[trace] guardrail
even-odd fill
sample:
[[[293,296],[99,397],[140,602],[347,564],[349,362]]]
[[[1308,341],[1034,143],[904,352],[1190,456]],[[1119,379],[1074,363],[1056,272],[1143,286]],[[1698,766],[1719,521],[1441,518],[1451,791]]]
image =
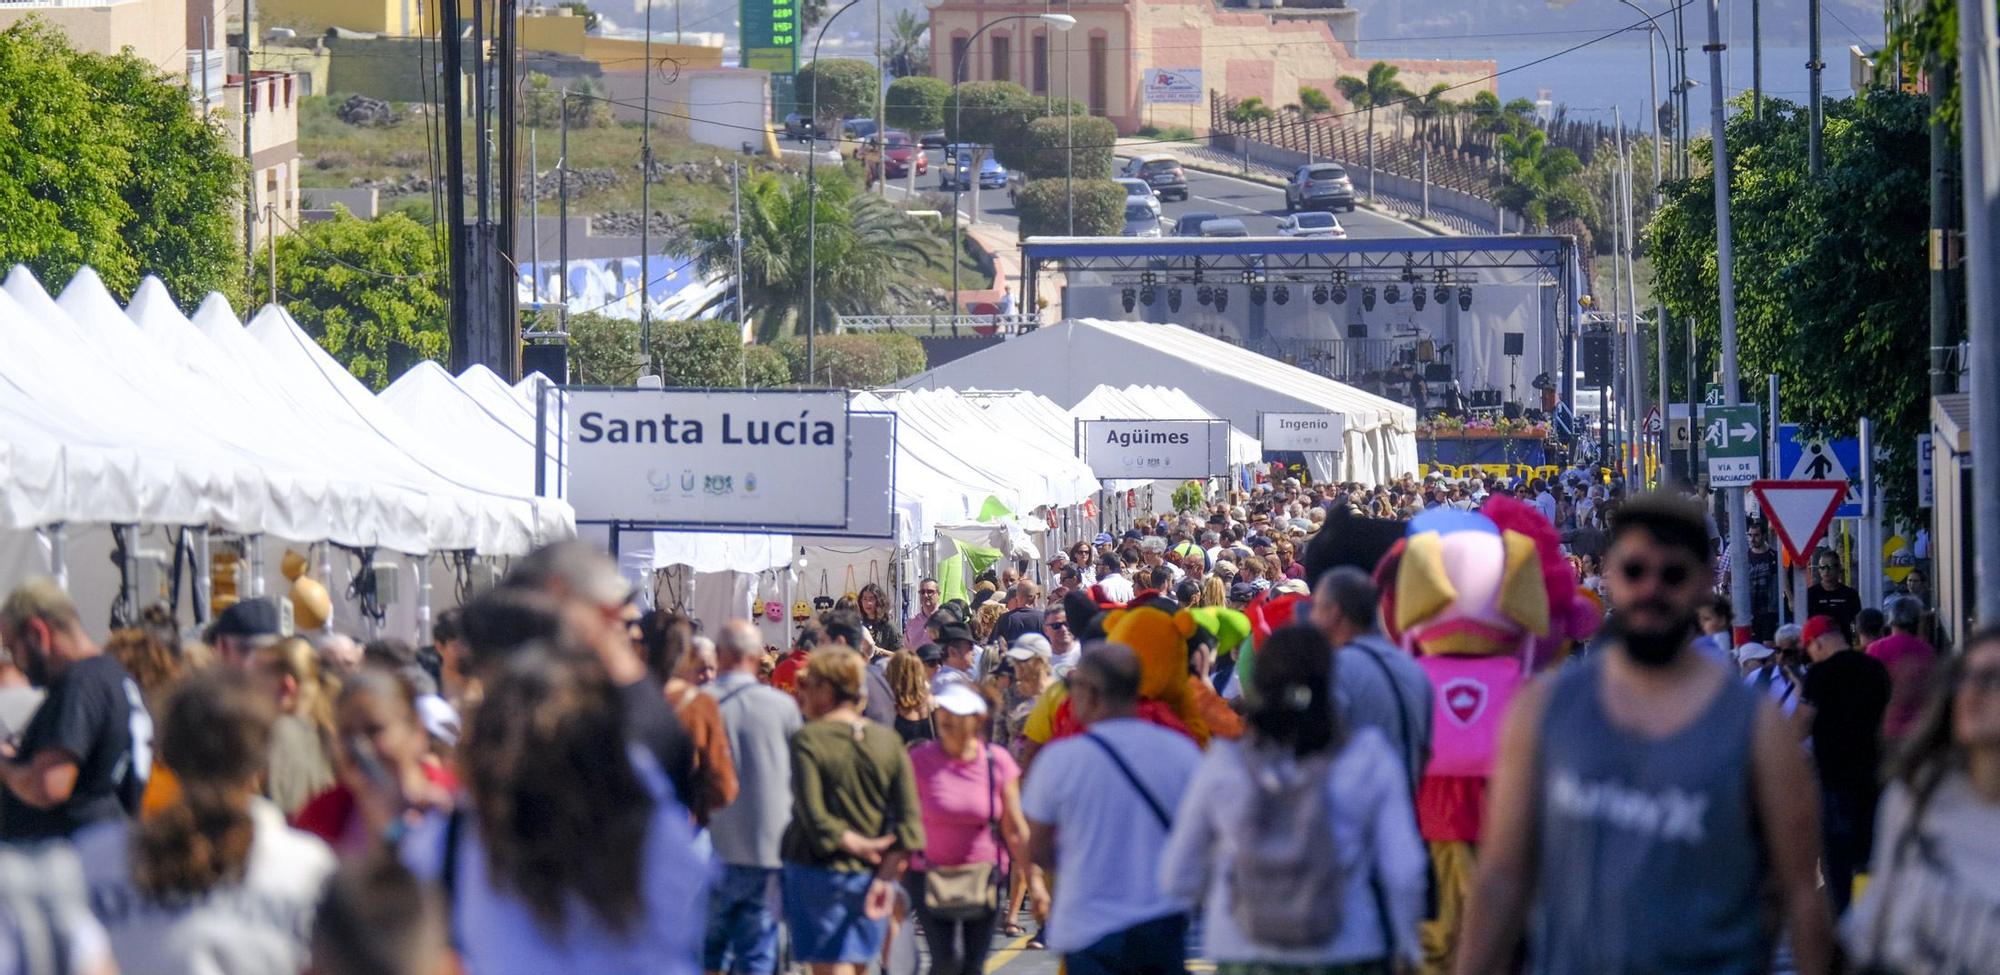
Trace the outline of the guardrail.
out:
[[[1034,330],[1042,324],[1038,316],[1030,314],[995,315],[962,314],[957,315],[938,314],[934,315],[840,315],[835,322],[839,331],[886,331],[921,332],[933,335],[973,335],[1016,334]]]

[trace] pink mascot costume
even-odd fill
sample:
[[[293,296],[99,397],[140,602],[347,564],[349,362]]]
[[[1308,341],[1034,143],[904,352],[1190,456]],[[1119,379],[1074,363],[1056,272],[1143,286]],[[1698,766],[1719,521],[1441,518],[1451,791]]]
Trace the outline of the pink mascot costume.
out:
[[[1589,636],[1600,615],[1580,594],[1553,527],[1532,506],[1496,495],[1478,513],[1438,507],[1417,516],[1378,567],[1383,623],[1390,637],[1415,656],[1431,681],[1433,692],[1432,756],[1421,783],[1417,802],[1420,830],[1431,850],[1437,886],[1437,913],[1424,927],[1425,971],[1450,971],[1501,726],[1508,704],[1537,668],[1557,659],[1570,642]]]

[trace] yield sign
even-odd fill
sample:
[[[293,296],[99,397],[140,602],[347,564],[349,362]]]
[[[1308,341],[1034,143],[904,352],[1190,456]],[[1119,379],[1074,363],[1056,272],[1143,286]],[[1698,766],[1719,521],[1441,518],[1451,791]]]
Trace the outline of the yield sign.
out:
[[[1846,496],[1848,485],[1845,480],[1756,480],[1750,486],[1789,558],[1795,563],[1802,563],[1818,544]]]

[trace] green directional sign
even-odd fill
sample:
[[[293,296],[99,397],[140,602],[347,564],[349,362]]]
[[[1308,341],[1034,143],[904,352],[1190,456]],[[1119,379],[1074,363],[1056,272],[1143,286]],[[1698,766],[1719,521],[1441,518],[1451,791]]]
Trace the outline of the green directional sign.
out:
[[[1735,406],[1708,406],[1704,412],[1701,430],[1702,451],[1707,460],[1710,487],[1743,487],[1762,477],[1763,442],[1760,409],[1755,403]]]
[[[1723,405],[1725,401],[1723,386],[1718,383],[1709,383],[1706,387],[1704,398],[1704,405],[1708,407],[1718,407]]]

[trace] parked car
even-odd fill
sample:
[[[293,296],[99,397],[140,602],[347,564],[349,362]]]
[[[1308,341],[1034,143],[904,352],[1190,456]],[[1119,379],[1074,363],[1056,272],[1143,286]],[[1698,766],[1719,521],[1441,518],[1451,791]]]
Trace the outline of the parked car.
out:
[[[918,141],[920,146],[927,149],[936,148],[942,148],[948,143],[943,129],[936,129],[919,134]]]
[[[1299,167],[1288,180],[1285,187],[1286,207],[1288,212],[1309,209],[1343,209],[1352,213],[1356,207],[1353,183],[1345,168],[1334,163],[1319,163]]]
[[[1129,160],[1121,174],[1125,177],[1141,179],[1150,185],[1162,200],[1187,200],[1189,195],[1187,179],[1181,163],[1172,155],[1161,153],[1154,153],[1135,157]]]
[[[945,146],[945,153],[948,160],[955,160],[955,164],[940,165],[939,189],[950,189],[956,186],[962,189],[971,187],[972,183],[969,175],[975,150],[981,156],[977,179],[980,188],[999,189],[1008,187],[1008,171],[994,158],[992,148],[963,144]]]
[[[812,120],[808,116],[798,112],[791,112],[786,115],[783,123],[784,133],[787,138],[797,141],[807,141],[813,128]]]
[[[1201,226],[1202,237],[1221,238],[1237,238],[1249,236],[1248,230],[1240,219],[1232,218],[1219,218],[1205,221]]]
[[[1162,233],[1161,218],[1156,202],[1151,205],[1128,197],[1125,209],[1125,221],[1121,234],[1126,237],[1160,237]]]
[[[1172,232],[1173,236],[1186,237],[1198,237],[1202,235],[1202,224],[1207,221],[1218,219],[1219,215],[1212,212],[1198,211],[1183,214],[1175,220]]]
[[[885,170],[888,178],[901,178],[910,174],[910,168],[914,163],[916,176],[928,174],[928,159],[904,131],[890,130],[882,135],[870,138],[857,150],[856,157],[879,179]]]
[[[1331,212],[1305,211],[1283,217],[1278,221],[1277,234],[1281,236],[1345,238],[1348,234]]]
[[[872,118],[862,117],[845,119],[841,124],[840,131],[843,138],[858,140],[864,140],[874,135],[878,127],[876,120]]]

